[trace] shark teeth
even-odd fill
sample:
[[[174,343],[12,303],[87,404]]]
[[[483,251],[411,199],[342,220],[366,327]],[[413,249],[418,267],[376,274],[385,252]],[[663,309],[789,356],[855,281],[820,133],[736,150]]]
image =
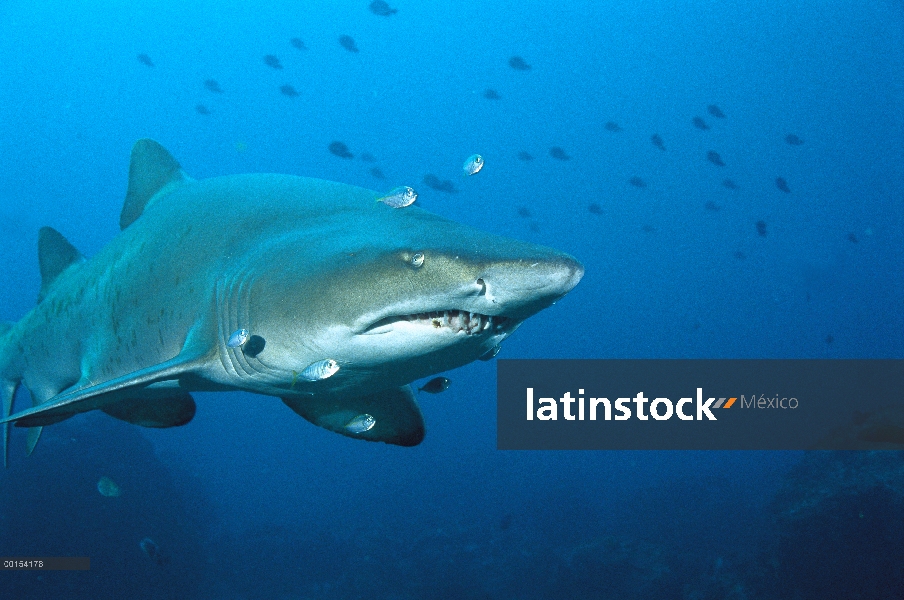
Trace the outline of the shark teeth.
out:
[[[502,329],[508,318],[500,315],[494,316],[452,309],[454,310],[435,311],[384,318],[367,328],[369,332],[399,321],[405,321],[436,329],[451,329],[453,333],[463,332],[468,335],[477,334],[485,332],[495,332]]]
[[[416,322],[436,328],[451,328],[454,333],[463,332],[469,335],[486,331],[493,331],[501,329],[507,318],[503,316],[493,316],[457,310],[448,310],[408,315],[402,318],[411,322]]]

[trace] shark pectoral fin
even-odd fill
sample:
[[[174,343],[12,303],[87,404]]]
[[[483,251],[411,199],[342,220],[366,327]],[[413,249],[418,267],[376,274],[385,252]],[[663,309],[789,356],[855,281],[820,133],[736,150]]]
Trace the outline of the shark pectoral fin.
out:
[[[141,139],[136,142],[132,149],[127,193],[120,217],[120,228],[124,229],[141,216],[146,206],[154,196],[164,190],[170,190],[186,181],[192,181],[181,169],[180,165],[171,154],[156,141],[148,139]]]
[[[404,446],[416,446],[423,440],[425,433],[424,421],[410,386],[406,385],[399,388],[387,390],[370,395],[348,398],[344,397],[328,398],[281,398],[291,409],[312,423],[329,430],[349,437]],[[367,415],[373,418],[373,425],[369,427],[360,425]]]
[[[184,352],[167,361],[96,385],[85,385],[81,382],[40,404],[31,408],[0,419],[0,423],[14,422],[17,427],[34,427],[52,424],[79,413],[99,408],[106,408],[104,399],[99,397],[116,393],[119,398],[132,389],[136,389],[135,396],[142,394],[139,390],[143,390],[153,384],[164,381],[177,381],[180,377],[192,374],[201,369],[206,362],[206,357]]]
[[[196,405],[191,395],[186,393],[165,397],[153,397],[143,398],[139,397],[123,400],[104,406],[101,410],[109,415],[132,424],[146,427],[159,428],[166,428],[184,425],[191,421],[196,411]]]

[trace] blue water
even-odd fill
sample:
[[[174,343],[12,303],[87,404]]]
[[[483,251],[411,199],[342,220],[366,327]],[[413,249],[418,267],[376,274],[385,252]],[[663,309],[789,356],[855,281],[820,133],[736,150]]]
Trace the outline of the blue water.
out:
[[[504,346],[507,358],[903,358],[904,340],[904,10],[900,1],[612,2],[389,2],[399,13],[377,17],[363,0],[326,3],[187,1],[65,3],[6,0],[0,6],[0,266],[4,282],[0,320],[18,320],[31,308],[40,286],[36,248],[37,228],[50,224],[89,257],[117,234],[131,145],[142,136],[161,141],[195,179],[244,172],[278,172],[324,178],[381,190],[404,184],[417,186],[422,207],[489,231],[562,249],[585,263],[586,277],[564,300],[527,321]],[[749,597],[809,598],[805,588],[766,573],[745,579],[736,566],[769,549],[770,505],[800,453],[502,452],[495,450],[495,365],[480,362],[446,374],[454,382],[446,393],[421,399],[429,433],[414,449],[360,443],[311,426],[274,399],[244,394],[197,394],[198,414],[186,427],[152,432],[91,415],[48,428],[35,456],[24,460],[19,431],[11,447],[19,504],[6,502],[0,517],[0,554],[91,555],[91,573],[0,574],[19,597],[179,597],[178,589],[201,598],[635,597],[657,581],[657,597],[724,597],[736,582]],[[115,471],[132,486],[117,500],[96,494],[96,477]],[[142,554],[138,541],[152,536],[173,559],[161,566]],[[477,151],[487,159],[484,171],[464,181],[459,175],[463,159]],[[428,172],[455,182],[458,194],[441,193],[420,183]],[[337,158],[326,147],[342,140],[356,158]],[[361,52],[351,53],[337,43],[340,35],[352,35]],[[874,526],[902,520],[901,503],[891,511]],[[516,54],[532,66],[525,72],[508,66]],[[281,71],[263,64],[268,53],[281,59]],[[719,151],[725,167],[706,161],[709,150]],[[204,89],[205,79],[218,80],[222,94]],[[563,148],[571,160],[553,159],[552,146]],[[649,141],[654,132],[663,137],[665,152]],[[297,98],[279,93],[285,83],[297,89]],[[704,131],[691,124],[698,115],[711,127]],[[790,194],[776,188],[776,177],[787,180]]]

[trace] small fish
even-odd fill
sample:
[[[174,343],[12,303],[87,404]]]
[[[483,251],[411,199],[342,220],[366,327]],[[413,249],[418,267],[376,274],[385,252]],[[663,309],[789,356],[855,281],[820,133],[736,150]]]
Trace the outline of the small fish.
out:
[[[597,203],[591,203],[588,207],[588,211],[592,213],[593,214],[603,214],[603,212],[601,206]]]
[[[522,151],[518,153],[517,158],[522,161],[532,161],[534,158],[531,154],[525,151]]]
[[[722,180],[722,184],[724,188],[735,190],[739,189],[739,186],[731,179],[727,179]]]
[[[357,48],[355,40],[350,36],[344,35],[340,36],[338,40],[340,45],[347,50],[354,53],[358,53],[359,49]]]
[[[197,104],[195,108],[195,109],[198,114],[205,115],[209,115],[212,113],[211,112],[205,105],[201,104]]]
[[[386,178],[385,174],[382,171],[379,167],[374,167],[370,169],[370,173],[373,177],[378,179],[385,180]]]
[[[434,174],[426,174],[423,180],[424,184],[435,190],[447,193],[457,193],[458,191],[453,182],[449,180],[442,180]]]
[[[664,145],[664,142],[662,138],[659,134],[653,134],[650,139],[653,145],[661,150],[665,151],[666,149]]]
[[[485,162],[482,156],[478,154],[474,154],[467,158],[463,166],[464,176],[470,176],[476,174],[483,168]]]
[[[483,96],[486,99],[491,100],[495,100],[502,99],[498,92],[494,89],[489,89],[489,88],[484,91]]]
[[[219,83],[213,79],[209,79],[204,81],[204,87],[210,91],[216,93],[223,93]]]
[[[339,157],[349,159],[353,158],[354,156],[349,150],[347,146],[343,142],[339,141],[334,141],[329,144],[328,148],[331,153]]]
[[[746,255],[744,252],[740,251],[735,251],[733,255],[737,260],[744,260],[746,259]]]
[[[639,188],[647,188],[647,183],[642,178],[635,176],[628,181],[633,186]]]
[[[332,359],[325,359],[311,364],[298,374],[298,378],[302,380],[311,382],[323,380],[328,378],[335,374],[340,368],[337,362]]]
[[[857,237],[854,233],[849,233],[846,239],[852,243],[858,243],[859,241]]]
[[[374,427],[376,423],[376,419],[371,415],[365,413],[355,417],[345,424],[344,429],[353,434],[360,434],[368,431]]]
[[[550,148],[549,152],[550,156],[558,160],[566,161],[572,158],[560,147],[555,147]]]
[[[526,71],[532,68],[522,57],[518,56],[512,56],[509,60],[509,64],[511,68],[521,71]]]
[[[113,480],[106,476],[101,476],[96,485],[98,491],[102,496],[109,497],[117,497],[121,496],[121,488]]]
[[[825,341],[828,344],[832,344],[834,341],[834,337],[830,334],[826,336]]]
[[[290,39],[290,44],[297,49],[302,50],[308,50],[304,43],[301,39],[296,37]]]
[[[479,360],[484,361],[488,361],[495,357],[501,350],[501,344],[498,344],[492,348],[480,356],[479,355]]]
[[[726,166],[720,155],[715,151],[710,150],[707,154],[707,160],[713,164],[717,166]]]
[[[718,106],[714,105],[709,105],[707,109],[710,115],[717,118],[725,118],[725,114],[723,112]]]
[[[518,215],[523,218],[530,218],[532,215],[529,209],[525,207],[519,207],[517,211]]]
[[[795,134],[789,134],[785,137],[785,141],[789,144],[794,146],[798,146],[804,144],[804,141]]]
[[[397,13],[397,9],[390,8],[387,2],[383,0],[373,0],[369,6],[370,11],[374,14],[380,16],[390,16]]]
[[[707,130],[711,128],[707,124],[701,117],[697,116],[692,119],[693,125],[699,129],[703,130]]]
[[[604,124],[604,128],[608,131],[613,132],[618,132],[622,131],[622,129],[617,123],[610,121],[609,121]]]
[[[360,156],[360,159],[365,162],[371,162],[371,163],[376,161],[375,157],[371,154],[367,152],[363,152]]]
[[[787,193],[791,193],[791,191],[786,180],[784,178],[778,177],[775,181],[776,187],[781,191]]]
[[[151,59],[147,54],[137,54],[138,61],[145,65],[149,67],[154,67],[155,65]]]
[[[711,200],[706,202],[705,206],[706,210],[712,211],[715,212],[719,211],[721,207],[713,201],[712,202]]]
[[[248,340],[250,336],[248,330],[243,328],[236,331],[231,334],[227,341],[227,347],[232,348],[237,348],[243,346]]]
[[[508,530],[512,524],[513,518],[511,514],[505,514],[500,520],[499,526],[502,531]]]
[[[290,97],[296,97],[300,95],[293,86],[287,84],[280,87],[280,92],[284,95]]]
[[[275,69],[283,69],[280,60],[274,55],[265,55],[263,58],[263,62],[267,65]]]
[[[433,394],[438,394],[448,389],[451,383],[451,382],[448,378],[440,376],[441,377],[436,377],[427,382],[423,387],[418,388],[418,392],[422,391]]]
[[[765,221],[761,220],[756,222],[756,229],[758,233],[761,237],[767,237],[767,225]]]
[[[141,550],[150,558],[155,559],[159,554],[159,546],[151,539],[145,536],[139,543]]]
[[[157,543],[145,536],[139,543],[139,546],[146,556],[161,566],[169,563],[169,559],[161,550]]]
[[[390,191],[384,196],[377,199],[377,202],[381,202],[393,208],[402,208],[410,205],[417,200],[417,193],[413,188],[406,186],[398,186]]]

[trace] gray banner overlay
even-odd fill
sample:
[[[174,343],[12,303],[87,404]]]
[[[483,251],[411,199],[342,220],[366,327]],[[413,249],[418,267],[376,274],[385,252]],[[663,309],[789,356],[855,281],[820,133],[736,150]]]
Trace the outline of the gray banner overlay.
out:
[[[506,450],[551,449],[839,450],[904,449],[904,360],[497,360],[498,384],[497,448]]]
[[[0,560],[0,570],[90,570],[90,557],[2,557]]]

